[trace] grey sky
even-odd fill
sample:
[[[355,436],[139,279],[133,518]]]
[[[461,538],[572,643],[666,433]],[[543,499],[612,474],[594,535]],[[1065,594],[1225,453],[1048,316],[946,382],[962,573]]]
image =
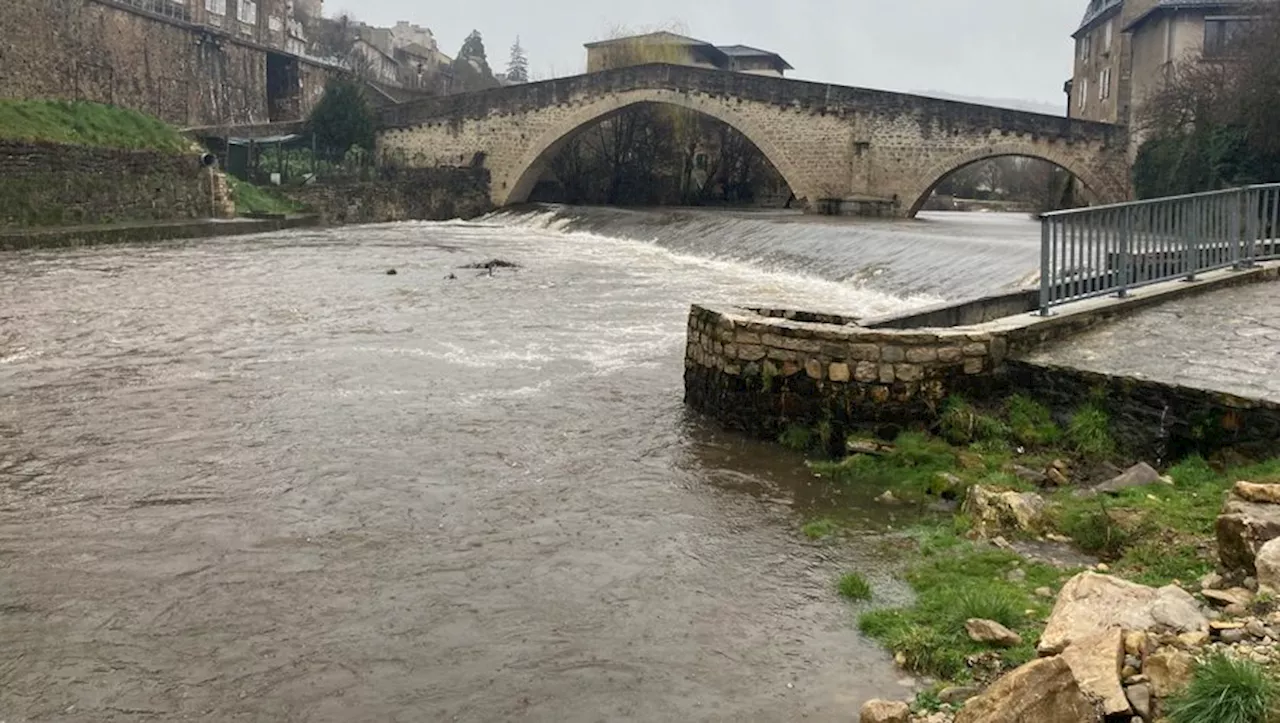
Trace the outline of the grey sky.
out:
[[[745,0],[469,0],[429,3],[418,0],[326,0],[326,13],[348,10],[357,18],[375,25],[389,25],[401,19],[432,28],[443,52],[455,55],[467,33],[476,28],[482,33],[494,72],[505,70],[509,47],[518,34],[528,53],[534,78],[569,75],[585,70],[584,42],[607,37],[614,26],[641,29],[677,22],[690,35],[715,44],[745,44],[776,51],[795,66],[794,78],[901,91],[936,90],[958,95],[1021,99],[1066,105],[1061,86],[1070,74],[1072,54],[1070,35],[1082,17],[1087,0]]]

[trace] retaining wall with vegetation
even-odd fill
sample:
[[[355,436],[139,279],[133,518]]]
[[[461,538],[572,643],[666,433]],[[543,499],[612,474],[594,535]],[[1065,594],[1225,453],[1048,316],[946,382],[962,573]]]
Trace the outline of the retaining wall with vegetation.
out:
[[[215,213],[211,172],[202,166],[198,155],[148,150],[128,150],[45,143],[0,141],[0,226],[17,227],[73,225],[210,218]]]
[[[380,169],[381,177],[372,180],[327,181],[313,185],[281,190],[283,194],[320,216],[324,224],[346,224],[377,223],[412,220],[449,220],[457,218],[473,218],[492,210],[489,192],[489,172],[482,168],[458,167],[435,167],[412,169]]]

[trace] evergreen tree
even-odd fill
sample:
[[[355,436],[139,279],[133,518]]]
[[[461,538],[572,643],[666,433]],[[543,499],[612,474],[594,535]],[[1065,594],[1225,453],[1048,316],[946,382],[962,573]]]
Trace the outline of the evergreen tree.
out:
[[[496,87],[500,85],[493,75],[487,60],[485,48],[479,31],[473,31],[466,39],[453,64],[454,75],[460,92],[467,92]]]
[[[524,50],[520,43],[518,36],[510,51],[510,58],[506,75],[507,81],[511,83],[525,83],[529,82],[528,60]]]
[[[317,147],[326,156],[335,160],[341,159],[354,145],[371,151],[374,147],[375,129],[375,120],[373,111],[360,84],[352,78],[339,78],[330,81],[326,86],[324,94],[314,109],[309,120],[310,130],[315,134]]]

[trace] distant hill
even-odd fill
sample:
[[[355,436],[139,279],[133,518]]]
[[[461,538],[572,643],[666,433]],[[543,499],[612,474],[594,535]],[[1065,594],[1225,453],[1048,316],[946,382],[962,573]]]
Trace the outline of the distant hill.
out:
[[[926,91],[913,91],[914,94],[954,101],[999,107],[1035,113],[1039,113],[1057,116],[1065,116],[1065,98],[1063,104],[1057,104],[1026,100],[1014,99],[1004,99],[962,96],[939,91],[924,90]]]

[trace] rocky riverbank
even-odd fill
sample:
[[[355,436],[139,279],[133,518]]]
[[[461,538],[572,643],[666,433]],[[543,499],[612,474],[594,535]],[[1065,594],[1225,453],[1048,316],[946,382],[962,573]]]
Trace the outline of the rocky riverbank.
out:
[[[1109,435],[1109,421],[1088,403],[1067,418],[1057,418],[1028,399],[1017,399],[983,410],[953,398],[930,430],[904,433],[893,440],[853,440],[843,461],[810,463],[817,473],[842,484],[878,487],[886,514],[907,517],[908,510],[944,510],[897,537],[896,549],[907,558],[906,580],[917,594],[910,607],[887,608],[859,602],[859,627],[892,650],[899,665],[917,678],[919,694],[909,701],[870,701],[861,713],[864,723],[1144,722],[1201,723],[1228,721],[1263,723],[1280,696],[1274,671],[1280,669],[1280,462],[1191,458],[1174,465],[1131,464]],[[783,439],[794,447],[805,444],[805,434],[793,429]]]

